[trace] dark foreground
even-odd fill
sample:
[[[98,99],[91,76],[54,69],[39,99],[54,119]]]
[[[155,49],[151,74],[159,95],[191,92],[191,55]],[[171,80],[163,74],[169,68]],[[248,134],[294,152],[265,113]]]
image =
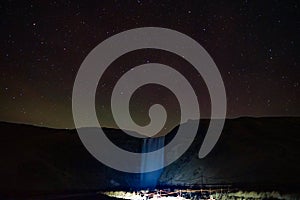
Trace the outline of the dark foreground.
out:
[[[12,193],[3,195],[1,196],[0,194],[0,199],[3,200],[116,200],[119,198],[110,197],[101,193],[102,192],[83,192],[81,193],[75,193],[51,194],[16,194]]]

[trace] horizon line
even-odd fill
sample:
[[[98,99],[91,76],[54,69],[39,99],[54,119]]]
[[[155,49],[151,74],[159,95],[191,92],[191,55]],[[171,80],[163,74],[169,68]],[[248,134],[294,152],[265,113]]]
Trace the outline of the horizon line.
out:
[[[59,130],[74,130],[76,129],[75,125],[74,127],[67,127],[65,128],[61,127],[47,126],[39,124],[30,123],[14,121],[0,121],[0,123],[5,123],[9,124],[22,125],[30,126],[42,128],[52,129]],[[266,118],[300,118],[300,116],[283,116],[285,115],[279,116],[281,115],[276,116],[272,115],[273,116],[244,116],[230,117],[226,117],[225,120],[235,120],[243,118],[251,118],[255,119]],[[211,120],[211,118],[202,118],[198,119],[189,119],[185,122],[180,124],[182,124],[189,122],[187,121],[207,120]],[[123,130],[118,127],[114,127],[104,126],[100,128],[110,129]],[[82,128],[98,128],[96,127],[79,127]],[[173,129],[181,123],[179,123],[175,126],[170,130],[172,130]],[[217,120],[221,118],[219,118],[214,118],[214,120]],[[130,130],[128,131],[133,131],[134,133],[134,130]]]

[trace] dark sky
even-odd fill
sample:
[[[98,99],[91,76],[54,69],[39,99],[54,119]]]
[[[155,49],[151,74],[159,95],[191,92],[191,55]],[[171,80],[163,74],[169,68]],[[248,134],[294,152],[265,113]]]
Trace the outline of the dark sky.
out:
[[[77,72],[83,60],[92,49],[105,39],[117,33],[134,28],[150,26],[169,28],[179,31],[193,38],[205,48],[214,60],[220,70],[226,88],[228,105],[227,117],[252,116],[300,116],[299,26],[299,1],[158,1],[83,1],[52,1],[1,1],[0,6],[0,58],[1,62],[0,97],[0,120],[34,124],[45,126],[65,128],[73,127],[71,100],[73,83]],[[199,99],[205,117],[209,117],[210,112],[209,108],[210,102],[205,86],[193,72],[185,61],[167,52],[150,50],[146,51],[142,50],[124,55],[114,63],[104,79],[104,85],[99,83],[98,93],[109,94],[112,84],[108,81],[113,81],[125,71],[136,65],[151,62],[160,62],[176,68],[188,77],[195,83],[196,91],[200,92]],[[177,111],[178,102],[174,100],[174,96],[164,88],[147,86],[144,91],[136,94],[131,105],[132,111],[137,116],[136,121],[142,124],[147,120],[145,112],[150,104],[161,102],[172,112]],[[107,105],[101,105],[104,101],[100,98],[96,107],[99,113],[109,114]],[[102,121],[105,126],[112,126],[111,117],[107,116]],[[170,113],[171,121],[177,121],[176,114]]]

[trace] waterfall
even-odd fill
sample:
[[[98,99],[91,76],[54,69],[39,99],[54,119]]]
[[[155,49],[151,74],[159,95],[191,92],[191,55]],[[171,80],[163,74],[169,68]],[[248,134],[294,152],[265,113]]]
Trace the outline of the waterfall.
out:
[[[164,165],[164,152],[163,150],[161,154],[156,156],[157,157],[151,157],[145,153],[142,157],[141,164],[141,169],[140,184],[141,188],[155,188],[162,172],[162,169]],[[157,137],[155,138],[145,138],[143,139],[142,152],[143,153],[151,152],[159,149],[164,147],[165,137]],[[158,168],[162,168],[161,169],[156,171],[145,173],[142,172],[146,170],[146,168],[150,166]]]

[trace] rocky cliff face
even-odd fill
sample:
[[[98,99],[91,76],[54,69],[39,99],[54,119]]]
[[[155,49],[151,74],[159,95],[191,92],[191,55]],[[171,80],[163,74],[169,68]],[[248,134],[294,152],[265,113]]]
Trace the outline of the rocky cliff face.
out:
[[[300,121],[296,118],[242,118],[233,120],[227,120],[222,134],[217,144],[211,153],[204,159],[198,159],[197,154],[202,142],[202,132],[200,131],[194,143],[184,156],[168,167],[166,167],[160,179],[160,184],[222,184],[220,183],[229,184],[268,185],[290,185],[299,184],[300,166]]]
[[[164,185],[180,185],[219,184],[224,183],[254,185],[299,185],[300,167],[300,118],[241,118],[239,119],[227,120],[221,137],[214,149],[206,158],[200,160],[197,156],[204,136],[208,121],[202,121],[197,137],[186,153],[174,163],[164,169],[157,184]],[[2,159],[0,166],[0,191],[7,192],[22,192],[37,191],[42,192],[111,189],[122,188],[132,188],[139,185],[140,175],[124,173],[106,167],[91,156],[81,143],[75,130],[57,130],[16,124],[2,123],[0,128],[1,136],[0,154]],[[125,149],[139,152],[142,144],[139,140],[123,135],[119,130],[107,129],[106,131],[109,138]],[[175,130],[166,138],[166,143],[174,136]]]

